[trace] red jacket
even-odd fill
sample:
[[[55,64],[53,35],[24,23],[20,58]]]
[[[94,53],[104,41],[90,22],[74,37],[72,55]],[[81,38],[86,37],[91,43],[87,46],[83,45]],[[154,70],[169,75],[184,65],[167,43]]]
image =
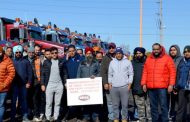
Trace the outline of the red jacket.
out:
[[[15,75],[15,69],[13,65],[13,63],[11,59],[5,55],[4,56],[4,57],[2,61],[0,63],[0,92],[5,92],[9,90],[11,83]]]
[[[159,56],[161,57],[155,58],[152,53],[151,56],[147,58],[147,59],[144,66],[142,79],[141,81],[141,85],[147,85],[148,90],[149,89],[162,88],[166,88],[170,85],[175,85],[176,72],[175,65],[171,57],[169,56],[165,53],[165,50],[162,46],[162,54]]]

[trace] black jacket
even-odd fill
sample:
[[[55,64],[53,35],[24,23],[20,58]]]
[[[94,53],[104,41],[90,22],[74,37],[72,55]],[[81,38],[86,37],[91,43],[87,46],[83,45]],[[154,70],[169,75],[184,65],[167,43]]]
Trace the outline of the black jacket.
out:
[[[51,71],[51,67],[52,63],[51,60],[46,59],[43,64],[42,70],[41,73],[41,85],[43,85],[47,86],[47,84],[48,84]],[[61,59],[57,59],[59,60],[58,66],[59,65],[60,76],[63,84],[64,85],[66,81],[67,77],[67,73],[64,63],[63,65],[63,61]]]
[[[143,71],[144,64],[146,60],[146,57],[145,57],[141,60],[133,59],[132,62],[134,72],[134,76],[133,80],[132,89],[133,94],[137,95],[141,95],[144,94],[141,84],[142,75]]]

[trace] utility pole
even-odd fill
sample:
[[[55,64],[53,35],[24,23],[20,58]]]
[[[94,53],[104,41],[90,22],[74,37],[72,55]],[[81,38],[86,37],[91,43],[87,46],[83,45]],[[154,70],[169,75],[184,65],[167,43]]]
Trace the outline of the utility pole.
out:
[[[163,14],[162,13],[163,9],[162,4],[162,0],[160,0],[160,13],[159,11],[160,15],[159,13],[160,17],[160,28],[159,26],[160,30],[160,44],[163,44]]]
[[[140,41],[139,39],[140,43],[140,47],[142,47],[142,27],[143,23],[142,25],[143,21],[142,23],[143,19],[143,0],[140,0]]]

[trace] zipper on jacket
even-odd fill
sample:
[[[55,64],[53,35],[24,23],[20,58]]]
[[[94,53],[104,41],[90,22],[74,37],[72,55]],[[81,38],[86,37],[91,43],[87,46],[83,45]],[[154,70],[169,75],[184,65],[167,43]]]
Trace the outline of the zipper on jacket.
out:
[[[154,69],[153,74],[153,89],[155,86],[155,82],[154,84],[155,80],[155,67],[157,60],[158,59],[155,59],[154,63],[154,67],[153,71]]]

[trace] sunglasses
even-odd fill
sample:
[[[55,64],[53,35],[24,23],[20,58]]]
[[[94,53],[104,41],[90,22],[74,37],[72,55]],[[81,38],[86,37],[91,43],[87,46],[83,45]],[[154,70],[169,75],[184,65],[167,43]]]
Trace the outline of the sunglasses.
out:
[[[16,52],[16,54],[21,54],[21,52]]]
[[[50,54],[58,54],[58,52],[53,52]]]
[[[184,53],[186,53],[190,52],[190,51],[184,51]]]
[[[115,47],[111,46],[110,45],[109,49],[115,49]]]

